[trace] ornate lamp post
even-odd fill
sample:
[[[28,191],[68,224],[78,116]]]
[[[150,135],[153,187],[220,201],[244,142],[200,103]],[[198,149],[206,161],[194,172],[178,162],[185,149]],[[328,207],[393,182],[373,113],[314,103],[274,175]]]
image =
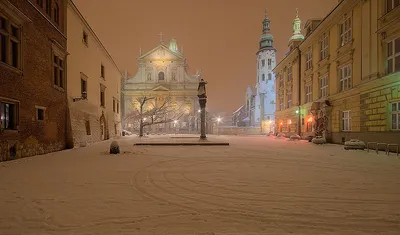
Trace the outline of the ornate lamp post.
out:
[[[205,85],[208,83],[202,79],[201,79],[199,83],[198,90],[198,94],[199,102],[201,110],[201,132],[200,139],[205,140],[206,138],[206,122],[205,117],[206,113],[205,110],[207,99],[206,93],[206,89]],[[201,76],[199,75],[198,75],[199,77]]]

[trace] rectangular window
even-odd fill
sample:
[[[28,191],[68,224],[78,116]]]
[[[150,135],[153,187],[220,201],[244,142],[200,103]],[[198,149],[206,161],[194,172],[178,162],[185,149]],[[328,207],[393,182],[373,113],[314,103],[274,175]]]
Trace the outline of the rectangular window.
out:
[[[305,86],[305,99],[306,103],[308,103],[312,101],[312,88],[311,84],[309,84]]]
[[[15,130],[17,125],[17,104],[9,102],[6,102],[0,101],[0,125],[1,129],[11,130]]]
[[[322,77],[321,76],[319,80],[320,92],[320,98],[327,97],[328,93],[328,76],[326,75]]]
[[[86,46],[88,46],[88,34],[84,31],[83,30],[82,41]]]
[[[262,67],[265,67],[265,60],[264,59],[260,62],[262,62]]]
[[[292,67],[291,65],[288,69],[288,81],[292,80]]]
[[[91,121],[85,121],[85,127],[87,135],[91,135],[90,122]]]
[[[342,131],[351,131],[351,111],[343,111],[342,114]]]
[[[339,86],[340,91],[345,91],[350,89],[351,87],[351,78],[352,76],[351,65],[347,65],[342,67],[339,69],[339,74],[340,88]]]
[[[280,110],[284,110],[284,100],[283,96],[280,96],[279,100]]]
[[[104,80],[105,78],[105,69],[104,65],[101,65],[101,76]]]
[[[116,101],[117,100],[113,99],[113,112],[116,112]]]
[[[329,44],[329,36],[328,34],[324,34],[322,39],[320,43],[320,60],[325,60],[323,59],[327,58],[328,54]]]
[[[100,93],[100,105],[101,107],[105,107],[105,90],[101,88]]]
[[[13,24],[9,20],[2,16],[0,16],[0,61],[4,63],[8,64],[16,68],[20,68],[20,56],[21,52],[20,50],[21,44],[20,39],[21,35],[20,28]]]
[[[340,46],[343,46],[348,43],[352,41],[352,22],[351,15],[345,15],[344,18],[345,18],[341,24],[340,25]]]
[[[81,93],[82,97],[86,97],[85,96],[87,97],[87,80],[83,79],[81,79]]]
[[[392,128],[390,129],[395,130],[400,130],[400,102],[396,102],[391,104],[391,110]]]
[[[64,60],[60,57],[56,55],[53,55],[53,77],[54,85],[61,88],[64,88],[65,81],[64,80]]]
[[[268,69],[271,69],[272,65],[272,59],[268,59]]]
[[[36,110],[37,116],[37,120],[40,121],[44,121],[45,115],[45,109],[41,108],[37,108]]]
[[[292,92],[288,92],[287,95],[287,108],[291,108],[292,106]]]
[[[117,101],[117,112],[119,115],[119,101]]]
[[[306,57],[306,70],[308,70],[312,68],[312,50],[311,50],[307,52]]]
[[[400,0],[386,0],[386,11],[387,13],[394,9],[400,5]]]
[[[115,134],[116,136],[117,134],[117,124],[114,124]]]
[[[387,43],[387,67],[388,73],[400,72],[400,38],[397,38]]]

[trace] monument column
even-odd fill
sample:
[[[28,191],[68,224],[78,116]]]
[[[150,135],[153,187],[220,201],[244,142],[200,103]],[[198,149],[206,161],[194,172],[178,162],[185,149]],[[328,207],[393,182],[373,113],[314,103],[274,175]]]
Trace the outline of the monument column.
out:
[[[205,85],[208,83],[201,79],[199,83],[198,90],[198,94],[199,102],[201,110],[201,132],[200,139],[205,140],[206,138],[206,110],[205,110],[207,99]],[[199,74],[198,76],[200,76]]]

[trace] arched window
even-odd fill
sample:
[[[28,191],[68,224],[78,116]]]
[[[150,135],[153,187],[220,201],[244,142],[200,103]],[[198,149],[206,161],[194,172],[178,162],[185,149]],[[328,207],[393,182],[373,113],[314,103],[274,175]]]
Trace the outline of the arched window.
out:
[[[158,80],[164,80],[165,76],[164,72],[159,72],[158,76]]]
[[[148,73],[147,76],[147,80],[151,80],[152,78],[151,73]]]
[[[262,74],[262,81],[265,81],[265,74]]]
[[[54,21],[56,24],[59,24],[60,17],[59,16],[59,7],[57,3],[54,3],[53,13]]]
[[[268,75],[268,80],[272,80],[272,76],[270,72]]]

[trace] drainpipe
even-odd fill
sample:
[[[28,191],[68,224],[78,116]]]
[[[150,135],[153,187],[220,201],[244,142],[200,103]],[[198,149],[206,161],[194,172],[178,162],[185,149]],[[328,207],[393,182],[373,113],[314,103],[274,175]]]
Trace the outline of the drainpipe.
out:
[[[299,54],[299,58],[298,81],[298,135],[301,136],[301,52],[298,45],[297,49]]]

